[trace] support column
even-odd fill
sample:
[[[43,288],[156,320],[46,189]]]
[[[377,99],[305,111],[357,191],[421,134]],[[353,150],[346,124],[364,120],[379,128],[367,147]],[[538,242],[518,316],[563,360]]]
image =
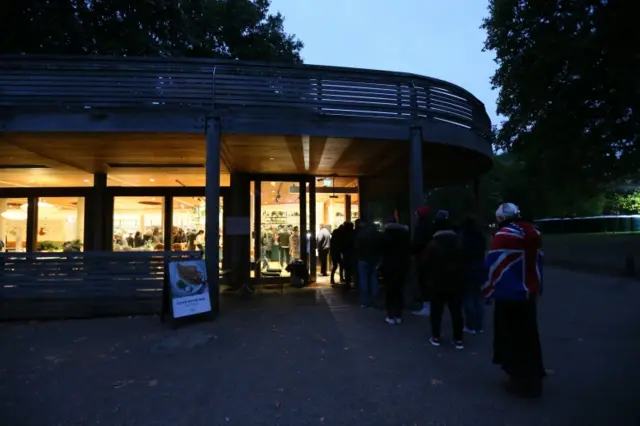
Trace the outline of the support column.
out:
[[[418,208],[423,202],[424,196],[423,179],[422,146],[422,131],[421,127],[412,127],[410,130],[410,142],[411,146],[410,151],[410,201],[411,219],[412,231],[414,230],[417,223],[417,218],[415,214]]]
[[[298,240],[298,244],[300,252],[300,257],[307,267],[309,267],[309,261],[306,248],[307,248],[307,238],[306,238],[308,226],[307,219],[307,181],[303,180],[299,183],[300,187],[299,193],[300,219],[300,223]]]
[[[482,219],[480,217],[481,212],[480,197],[480,180],[479,178],[475,178],[473,182],[473,205],[474,211],[478,218],[478,219]]]
[[[310,220],[308,232],[309,235],[308,240],[305,239],[305,244],[304,248],[306,251],[308,241],[309,246],[310,266],[310,282],[316,282],[317,278],[317,259],[316,250],[317,246],[316,241],[316,234],[318,229],[318,225],[316,222],[317,211],[316,210],[316,178],[311,178],[309,184],[309,216]]]
[[[84,238],[85,218],[85,197],[78,197],[76,205],[76,239],[80,240],[83,245],[85,244]]]
[[[85,209],[85,223],[89,223],[89,227],[85,226],[85,249],[95,251],[108,250],[112,246],[111,241],[111,234],[113,231],[107,229],[112,220],[108,220],[108,212],[112,212],[113,208],[108,208],[106,199],[107,195],[106,191],[107,187],[107,177],[106,173],[98,173],[94,175],[94,185],[89,204]]]
[[[7,210],[7,199],[0,199],[0,239],[4,244],[4,246],[3,244],[4,249],[0,250],[0,252],[5,251],[7,247],[6,246],[7,241],[6,234],[6,219],[3,217],[1,215],[3,213]]]
[[[35,252],[37,248],[38,226],[38,205],[39,197],[28,197],[27,218],[26,243],[26,252]],[[15,242],[18,244],[18,241]]]
[[[218,249],[219,237],[219,211],[220,181],[220,159],[221,137],[220,121],[219,118],[208,118],[206,124],[206,186],[205,191],[206,203],[205,220],[206,218],[205,231],[205,258],[211,304],[214,313],[219,312],[219,253]]]
[[[173,229],[173,196],[165,196],[163,202],[162,230],[163,235],[163,239],[164,251],[173,251],[173,237],[172,233]]]
[[[226,221],[229,226],[224,228],[223,231],[228,236],[223,240],[231,246],[225,252],[229,254],[230,259],[224,261],[233,272],[234,285],[238,288],[244,284],[248,283],[250,276],[250,234],[251,230],[250,217],[251,200],[250,189],[250,176],[245,173],[241,173],[233,172],[230,177],[230,190],[229,199],[225,205]]]
[[[345,221],[352,221],[351,218],[352,214],[351,213],[351,195],[346,193],[345,198],[345,212],[344,210],[345,217]]]
[[[369,203],[371,202],[370,185],[370,178],[366,177],[361,177],[358,181],[359,205],[359,217],[367,222],[372,222],[374,219],[370,210]]]

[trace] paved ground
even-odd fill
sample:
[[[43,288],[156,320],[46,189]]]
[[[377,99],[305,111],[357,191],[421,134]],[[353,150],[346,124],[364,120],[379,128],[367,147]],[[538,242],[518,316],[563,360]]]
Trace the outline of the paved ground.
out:
[[[490,364],[490,334],[468,339],[468,349],[458,353],[451,347],[433,348],[427,344],[427,320],[413,317],[399,328],[383,324],[381,311],[360,309],[329,289],[297,296],[268,297],[228,304],[218,322],[195,324],[175,331],[161,327],[156,317],[147,317],[0,325],[0,424],[10,426],[99,425],[167,425],[176,426],[223,425],[367,425],[580,426],[613,424],[620,426],[640,424],[638,397],[640,390],[640,287],[638,283],[549,269],[547,273],[547,293],[541,303],[541,324],[547,368],[551,371],[542,400],[522,401],[504,394],[500,387],[501,371]]]

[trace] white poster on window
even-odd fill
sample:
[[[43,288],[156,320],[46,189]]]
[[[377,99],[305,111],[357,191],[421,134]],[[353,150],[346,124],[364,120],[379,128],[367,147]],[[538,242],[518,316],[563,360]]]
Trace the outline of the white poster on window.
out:
[[[212,311],[211,307],[206,269],[204,260],[194,260],[190,261],[178,261],[169,263],[169,277],[172,305],[173,317],[177,318],[205,313]]]

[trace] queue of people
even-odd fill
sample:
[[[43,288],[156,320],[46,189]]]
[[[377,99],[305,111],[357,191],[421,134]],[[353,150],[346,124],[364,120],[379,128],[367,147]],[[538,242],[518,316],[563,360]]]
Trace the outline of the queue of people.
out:
[[[539,396],[542,390],[542,379],[545,375],[537,324],[537,302],[542,293],[542,250],[540,233],[533,224],[523,220],[517,207],[511,203],[503,203],[496,212],[497,231],[488,247],[484,231],[475,217],[469,216],[458,226],[454,226],[447,211],[441,210],[434,214],[428,206],[422,206],[416,211],[417,225],[412,236],[408,226],[398,223],[396,216],[388,218],[381,233],[375,225],[362,220],[357,221],[355,229],[349,221],[335,230],[318,236],[318,247],[326,250],[326,257],[321,256],[321,269],[324,276],[328,271],[326,260],[330,253],[333,264],[330,282],[335,283],[334,276],[337,268],[349,288],[351,275],[356,275],[361,305],[364,309],[373,305],[378,293],[378,271],[380,271],[385,285],[386,324],[399,325],[403,320],[404,290],[413,256],[420,290],[421,308],[413,314],[430,317],[431,336],[429,342],[434,346],[441,346],[444,340],[441,333],[442,319],[445,309],[449,311],[452,327],[452,344],[457,349],[464,349],[464,336],[484,333],[484,311],[486,298],[494,299],[493,363],[500,365],[510,378],[507,388],[518,395],[532,397]]]

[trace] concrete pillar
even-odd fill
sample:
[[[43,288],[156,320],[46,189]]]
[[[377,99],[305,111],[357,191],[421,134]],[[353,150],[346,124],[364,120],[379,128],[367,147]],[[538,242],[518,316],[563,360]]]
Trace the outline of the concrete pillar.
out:
[[[89,205],[85,205],[85,217],[91,218],[89,222],[90,229],[85,234],[85,246],[87,250],[93,250],[97,251],[104,250],[111,250],[112,246],[112,235],[113,230],[108,229],[109,225],[113,223],[112,219],[107,218],[109,214],[113,215],[113,208],[107,207],[107,175],[104,173],[98,173],[94,175],[94,184],[90,199]]]
[[[205,254],[207,274],[209,285],[210,298],[213,311],[217,313],[219,309],[219,232],[220,228],[219,217],[220,177],[220,159],[221,137],[220,118],[208,118],[207,121],[205,134],[206,138],[206,182],[205,195],[206,199],[205,216],[206,220],[205,229]]]
[[[420,205],[422,205],[424,198],[423,180],[422,147],[422,131],[421,127],[412,127],[410,130],[410,163],[409,167],[410,171],[410,207],[412,231],[414,230],[417,223],[417,218],[415,213]]]

